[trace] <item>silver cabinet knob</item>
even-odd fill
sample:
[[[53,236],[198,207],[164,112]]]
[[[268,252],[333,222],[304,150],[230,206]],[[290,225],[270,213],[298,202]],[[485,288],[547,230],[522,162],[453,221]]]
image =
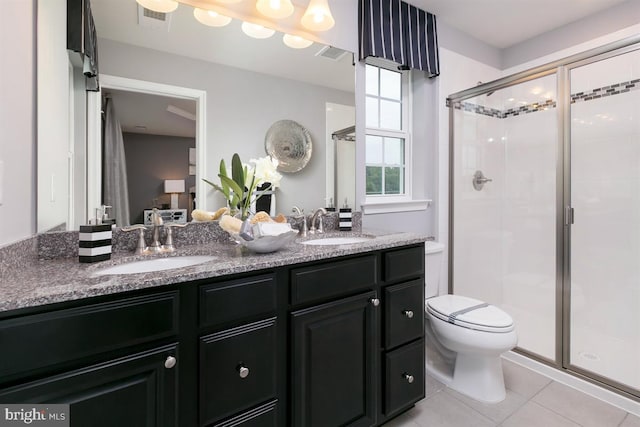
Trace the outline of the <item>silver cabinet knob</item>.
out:
[[[248,368],[244,366],[240,365],[238,368],[238,371],[240,378],[244,379],[244,378],[248,377],[248,376],[250,372]]]
[[[403,376],[404,379],[410,384],[414,382],[414,376],[411,375],[407,373],[404,373]]]
[[[402,313],[408,318],[410,319],[413,318],[414,314],[415,313],[411,310],[404,310]]]
[[[372,298],[371,300],[370,298],[370,303],[374,306],[376,307],[379,306],[380,302],[381,301],[377,298]]]
[[[172,356],[168,356],[165,361],[164,364],[165,368],[169,369],[173,368],[176,364],[176,358]]]

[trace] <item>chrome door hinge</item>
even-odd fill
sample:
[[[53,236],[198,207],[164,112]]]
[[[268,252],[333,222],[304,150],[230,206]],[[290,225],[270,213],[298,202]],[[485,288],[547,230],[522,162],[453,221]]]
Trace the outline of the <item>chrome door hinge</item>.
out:
[[[574,223],[574,208],[567,206],[565,209],[565,225],[573,225]]]

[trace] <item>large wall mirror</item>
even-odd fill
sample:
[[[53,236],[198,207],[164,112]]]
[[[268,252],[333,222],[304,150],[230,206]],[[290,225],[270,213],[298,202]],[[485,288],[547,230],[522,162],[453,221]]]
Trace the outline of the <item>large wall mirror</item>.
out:
[[[92,0],[91,5],[97,30],[100,74],[106,76],[100,96],[101,105],[107,96],[113,104],[123,135],[128,174],[131,222],[143,222],[142,211],[155,204],[162,206],[169,204],[170,195],[164,192],[164,180],[185,180],[185,190],[178,199],[182,209],[193,205],[189,188],[198,187],[204,177],[216,181],[220,158],[229,162],[233,153],[238,153],[244,161],[265,156],[265,135],[274,122],[292,119],[307,129],[312,137],[313,151],[309,162],[300,172],[285,174],[276,195],[277,211],[288,214],[294,204],[309,211],[327,205],[330,197],[335,204],[355,203],[353,141],[346,130],[355,124],[355,73],[352,53],[314,43],[303,50],[286,47],[279,33],[267,39],[254,39],[242,32],[240,21],[234,20],[226,27],[208,27],[195,20],[192,7],[184,5],[165,17],[147,16],[134,0]],[[92,181],[91,151],[98,148],[84,145],[87,133],[92,134],[92,114],[101,114],[79,88],[82,82],[80,70],[67,64],[68,73],[59,72],[56,78],[66,83],[54,86],[50,79],[38,83],[38,120],[45,125],[56,101],[66,96],[65,108],[69,111],[69,162],[45,162],[52,146],[44,134],[39,135],[38,170],[38,232],[56,229],[74,229],[87,221],[87,195],[102,187],[103,183]],[[65,0],[39,0],[38,33],[50,38],[54,30],[46,18],[59,22],[61,14],[53,9],[66,5]],[[201,98],[142,89],[126,89],[130,82],[182,89],[204,94]],[[204,200],[196,201],[199,206],[213,211],[224,204],[222,198],[205,185]],[[57,198],[70,201],[56,210],[49,208],[54,181],[67,181],[57,191]],[[41,59],[39,46],[39,75],[46,76],[48,64]],[[63,143],[58,143],[58,151],[68,149]],[[64,24],[57,35],[64,38]],[[199,140],[198,125],[203,133]],[[86,110],[87,120],[81,120]]]

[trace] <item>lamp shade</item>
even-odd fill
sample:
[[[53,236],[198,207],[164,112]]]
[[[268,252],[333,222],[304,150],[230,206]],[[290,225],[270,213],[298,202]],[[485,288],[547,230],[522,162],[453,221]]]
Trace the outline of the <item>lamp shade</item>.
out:
[[[294,11],[294,7],[290,0],[257,0],[256,9],[262,14],[268,17],[276,19],[280,19],[285,18],[291,15]]]
[[[311,0],[301,20],[301,24],[309,30],[318,31],[325,31],[331,28],[335,25],[335,21],[331,13],[327,0]]]
[[[216,27],[220,27],[228,25],[231,21],[231,18],[220,14],[218,12],[210,10],[206,10],[198,8],[194,8],[194,17],[201,23],[208,26]]]
[[[271,37],[275,32],[275,30],[267,28],[260,25],[244,22],[241,26],[243,32],[247,35],[254,38],[261,39],[265,39]]]
[[[178,8],[178,2],[173,0],[136,0],[140,5],[147,9],[157,12],[164,13],[168,13],[172,12]]]
[[[164,183],[165,193],[184,193],[185,191],[185,180],[165,180]]]

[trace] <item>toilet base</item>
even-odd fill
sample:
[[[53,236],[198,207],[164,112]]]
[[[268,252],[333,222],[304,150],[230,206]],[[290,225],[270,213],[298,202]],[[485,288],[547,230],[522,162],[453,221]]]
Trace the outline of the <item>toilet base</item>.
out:
[[[505,399],[506,395],[501,360],[500,356],[493,355],[487,357],[476,354],[468,355],[458,353],[456,359],[452,381],[447,385],[451,388],[471,398],[487,403],[498,403]]]

